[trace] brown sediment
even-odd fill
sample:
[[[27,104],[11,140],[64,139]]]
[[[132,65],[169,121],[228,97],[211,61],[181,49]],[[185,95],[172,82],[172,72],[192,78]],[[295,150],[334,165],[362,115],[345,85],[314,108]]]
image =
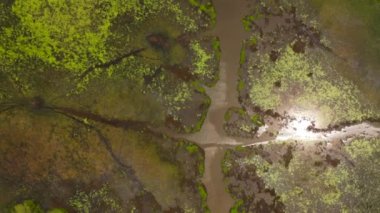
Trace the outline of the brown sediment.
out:
[[[297,40],[292,46],[293,51],[297,53],[305,53],[305,51],[306,43],[300,40]]]
[[[147,36],[146,39],[151,46],[156,49],[163,50],[165,50],[169,48],[169,39],[167,35],[160,33],[154,33]]]
[[[31,107],[35,109],[40,109],[44,107],[45,103],[44,104],[44,99],[38,96],[37,96],[33,98],[32,97],[31,103]]]
[[[340,160],[336,158],[333,158],[331,155],[327,154],[326,157],[326,159],[325,159],[328,164],[334,167],[336,167],[340,164]]]
[[[281,81],[279,81],[281,80],[277,81],[274,83],[274,87],[275,86],[279,88],[281,87]]]
[[[162,67],[164,68],[174,75],[175,77],[184,81],[189,81],[196,80],[196,77],[191,73],[190,68],[184,66],[176,65],[167,65]]]
[[[176,41],[183,46],[187,46],[186,47],[188,46],[195,35],[189,33],[186,33],[182,34],[176,38]]]
[[[272,50],[270,53],[270,58],[272,62],[274,62],[280,57],[280,53],[278,51]]]

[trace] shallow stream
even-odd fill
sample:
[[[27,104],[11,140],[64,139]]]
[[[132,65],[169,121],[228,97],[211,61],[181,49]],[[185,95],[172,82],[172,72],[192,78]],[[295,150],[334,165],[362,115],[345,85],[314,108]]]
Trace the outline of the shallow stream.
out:
[[[201,130],[197,133],[186,135],[182,135],[174,134],[178,137],[182,137],[197,143],[205,149],[205,172],[203,180],[208,192],[208,205],[211,212],[220,213],[228,212],[233,204],[233,200],[230,195],[226,192],[221,167],[221,163],[225,150],[239,145],[248,146],[268,143],[271,141],[283,141],[290,140],[309,141],[322,140],[327,141],[340,140],[347,141],[355,136],[370,137],[380,136],[380,126],[375,123],[365,122],[349,126],[337,131],[332,131],[328,130],[320,132],[312,132],[307,129],[313,122],[302,117],[296,118],[286,124],[280,130],[278,135],[272,138],[264,137],[259,137],[255,139],[234,138],[227,135],[223,129],[224,115],[228,108],[233,107],[239,107],[237,87],[240,51],[242,47],[242,43],[250,34],[243,29],[241,19],[248,13],[251,6],[247,0],[214,0],[213,2],[217,12],[217,24],[214,30],[208,34],[217,36],[220,38],[222,54],[220,64],[220,79],[215,86],[206,90],[212,101],[205,121]]]

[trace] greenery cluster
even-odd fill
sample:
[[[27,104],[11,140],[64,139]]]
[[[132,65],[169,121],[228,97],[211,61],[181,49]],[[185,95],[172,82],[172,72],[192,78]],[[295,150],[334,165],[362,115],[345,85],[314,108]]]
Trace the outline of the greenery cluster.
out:
[[[246,53],[246,49],[244,47],[241,49],[240,56],[240,65],[243,65],[246,61],[246,56],[247,58]]]
[[[41,96],[45,99],[45,93],[67,96],[84,92],[94,77],[103,78],[105,72],[109,78],[126,78],[145,91],[160,96],[160,100],[167,110],[167,114],[177,118],[177,114],[192,97],[193,89],[189,83],[176,80],[166,71],[156,79],[156,72],[164,66],[181,64],[191,50],[196,54],[194,65],[196,73],[209,76],[210,72],[208,65],[211,57],[198,41],[194,42],[188,50],[179,44],[176,40],[178,36],[199,30],[197,19],[189,15],[189,8],[184,8],[184,5],[172,0],[159,1],[155,0],[138,1],[106,0],[99,1],[89,0],[69,3],[65,1],[48,0],[16,1],[9,3],[0,3],[1,13],[0,47],[1,77],[5,90],[0,89],[0,98],[4,99],[12,95],[9,88],[14,88],[16,96]],[[157,33],[168,37],[168,47],[158,50],[152,47],[147,41],[146,36]],[[211,3],[193,1],[189,4],[209,12],[214,11]],[[123,58],[119,58],[127,53],[140,48],[144,49],[141,53]],[[146,87],[146,78],[154,78],[154,83]],[[212,40],[212,46],[218,49],[218,42]],[[115,59],[120,60],[115,63]]]
[[[251,116],[251,120],[256,126],[260,127],[265,125],[264,121],[262,116],[258,114],[255,114]]]
[[[265,55],[260,58],[258,65],[260,73],[257,77],[258,70],[254,70],[251,64],[249,70],[251,77],[251,84],[250,95],[251,101],[264,109],[275,109],[287,101],[296,106],[308,109],[319,109],[323,114],[326,120],[326,124],[351,120],[360,120],[367,115],[368,110],[363,110],[363,106],[360,103],[360,93],[356,86],[351,82],[337,75],[335,70],[331,64],[329,65],[322,64],[322,58],[325,63],[329,63],[329,59],[321,54],[312,52],[305,54],[296,54],[290,47],[286,47],[281,53],[280,58],[274,63],[270,61],[269,55]],[[281,82],[281,87],[276,87],[275,82]],[[254,63],[252,61],[247,63]]]
[[[253,131],[258,127],[265,125],[262,115],[258,114],[249,115],[248,112],[243,109],[243,108],[232,107],[228,109],[224,115],[224,118],[225,122],[231,122],[231,120],[234,115],[239,117],[238,118],[238,122],[236,124],[240,130],[241,131],[249,133]]]
[[[197,145],[193,144],[190,144],[186,146],[186,150],[190,153],[192,154],[195,153],[199,152],[199,147]]]
[[[213,71],[209,65],[211,60],[213,59],[213,56],[206,50],[202,47],[199,41],[193,41],[190,43],[190,47],[195,57],[193,64],[194,68],[194,74],[199,76],[206,77],[210,77],[213,75],[212,71]]]
[[[74,77],[79,76],[87,70],[92,69],[91,75],[98,75],[102,71],[96,66],[109,62],[135,48],[144,48],[145,46],[137,47],[130,43],[134,39],[133,30],[145,21],[156,14],[166,14],[175,18],[185,31],[197,31],[197,25],[193,19],[184,13],[179,3],[171,0],[160,1],[154,0],[137,1],[106,0],[98,1],[90,0],[70,2],[53,0],[45,1],[40,0],[24,1],[15,0],[13,4],[5,3],[0,3],[1,12],[0,19],[1,26],[0,35],[0,60],[2,64],[2,69],[17,87],[22,87],[25,94],[32,85],[31,78],[46,73],[46,69],[70,72]],[[124,16],[130,17],[126,26],[115,26],[115,21]],[[83,89],[86,85],[87,78],[79,78],[78,87]],[[122,50],[115,40],[122,38],[129,46],[122,45]],[[121,31],[114,31],[114,27],[124,28],[124,36],[118,35]],[[131,59],[125,62],[123,67],[129,66],[129,62],[136,65],[136,60]],[[143,74],[149,71],[143,65],[138,71],[145,70]],[[116,68],[112,67],[107,73],[112,74]],[[133,74],[142,75],[140,71]],[[34,66],[28,67],[33,62]]]
[[[212,40],[212,48],[216,56],[217,61],[220,61],[221,55],[221,50],[220,41],[218,37],[214,37]]]
[[[232,160],[231,158],[231,154],[232,150],[227,150],[224,155],[224,157],[221,163],[222,171],[224,175],[227,175],[231,169],[232,167],[231,160]]]
[[[122,208],[118,202],[111,196],[109,186],[105,185],[98,190],[94,190],[87,193],[82,191],[78,191],[69,201],[70,206],[74,208],[77,212],[87,213],[92,212],[95,210],[99,210],[101,206],[105,207],[109,210],[111,210],[115,212],[122,212]]]
[[[199,8],[199,12],[206,14],[210,20],[211,25],[215,25],[216,21],[216,11],[214,7],[213,6],[212,1],[208,0],[207,1],[197,0],[188,0],[189,3],[193,6]]]
[[[17,204],[5,212],[14,213],[54,213],[66,213],[68,212],[64,209],[60,209],[58,208],[45,211],[41,208],[39,204],[38,204],[32,200],[26,200],[21,203]]]
[[[44,212],[40,206],[40,205],[36,203],[32,200],[26,200],[19,204],[17,204],[15,205],[10,212],[15,213],[42,213]]]
[[[114,163],[104,147],[92,144],[109,144],[109,149],[120,143],[118,147],[126,147],[119,156],[134,167],[138,181],[155,196],[158,203],[165,207],[178,205],[191,206],[194,201],[189,199],[186,193],[181,194],[181,198],[177,197],[183,186],[179,184],[182,179],[178,173],[182,170],[176,164],[162,160],[160,155],[162,150],[146,144],[157,137],[144,133],[148,137],[138,136],[138,132],[121,130],[110,125],[102,125],[90,116],[79,115],[89,113],[106,121],[114,119],[123,122],[138,120],[142,123],[155,121],[164,122],[164,116],[171,115],[179,120],[178,112],[185,108],[196,92],[205,93],[198,79],[188,81],[181,78],[173,67],[180,66],[192,51],[197,54],[195,67],[204,72],[210,56],[199,40],[190,47],[179,39],[201,33],[199,19],[192,12],[198,10],[215,20],[215,11],[210,1],[207,3],[195,1],[185,3],[172,0],[87,0],[81,1],[35,0],[28,1],[11,0],[0,2],[0,90],[1,108],[9,102],[17,107],[11,110],[12,116],[2,113],[0,119],[12,121],[12,128],[5,122],[1,122],[3,133],[1,151],[8,150],[7,156],[17,156],[19,150],[13,148],[26,138],[27,155],[19,160],[21,164],[25,163],[28,175],[20,179],[33,183],[47,182],[47,177],[52,185],[62,183],[56,179],[68,180],[81,184],[86,182],[90,176],[114,175]],[[106,209],[112,211],[121,211],[121,205],[114,199],[109,187],[105,186],[100,189],[89,191],[78,191],[70,200],[68,204],[78,212],[91,212],[98,209]],[[15,207],[21,211],[30,211],[25,209],[39,207],[28,201]],[[220,47],[218,40],[207,41],[214,50],[219,50],[214,56],[220,57]],[[201,176],[204,171],[204,159],[199,157],[199,163],[195,168]],[[21,166],[10,167],[3,162],[1,166],[13,171],[18,178]],[[200,121],[194,124],[196,129],[200,129],[207,112],[199,112]],[[191,153],[200,155],[200,148],[189,145],[186,150]],[[29,161],[37,153],[41,155],[38,161]],[[35,128],[46,129],[45,133],[36,134]],[[66,108],[68,112],[58,112],[54,108]],[[200,191],[205,209],[204,189]],[[152,36],[158,35],[158,41],[148,40]],[[28,193],[32,197],[34,188],[30,186]],[[210,101],[208,97],[204,101],[207,107]],[[53,170],[45,168],[54,164]],[[85,143],[87,147],[86,152],[82,148]],[[100,134],[93,130],[99,128]],[[165,192],[165,196],[156,196]],[[36,98],[42,102],[35,103]],[[16,139],[9,135],[17,135]],[[163,110],[166,114],[161,116]]]
[[[202,111],[196,114],[197,118],[197,122],[194,124],[185,126],[185,132],[187,133],[191,133],[200,131],[206,119],[208,112],[207,110],[202,110]],[[199,90],[195,90],[198,92],[202,94],[203,94],[203,98],[201,106],[201,108],[206,109],[210,106],[211,102],[211,98],[208,96],[203,92],[199,92]]]
[[[346,156],[346,159],[341,158],[340,164],[335,167],[331,166],[321,167],[316,166],[315,162],[322,160],[321,156],[312,157],[307,151],[296,150],[293,154],[293,158],[287,168],[279,160],[271,164],[260,156],[256,154],[248,155],[242,158],[235,159],[236,163],[242,168],[247,167],[254,167],[257,175],[264,180],[267,188],[274,189],[280,200],[286,206],[286,212],[309,212],[317,209],[326,212],[379,212],[380,206],[377,201],[379,197],[380,184],[379,180],[380,174],[380,163],[379,159],[380,151],[380,139],[356,139],[350,144],[345,146],[341,151],[342,153],[338,156]]]
[[[16,38],[12,46],[7,46],[7,57],[13,62],[15,57],[21,54],[27,57],[36,57],[49,64],[75,72],[81,72],[94,64],[108,61],[110,56],[106,52],[106,41],[110,35],[110,29],[112,20],[121,13],[125,12],[126,8],[122,1],[76,1],[69,4],[63,1],[52,0],[48,1],[35,0],[29,1],[18,1],[16,0],[12,7],[12,11],[18,17],[20,22],[18,28],[8,28],[4,30],[5,34],[8,38]]]
[[[159,90],[159,92],[162,92],[161,95],[167,106],[167,111],[168,115],[171,115],[174,119],[179,120],[178,114],[180,110],[186,107],[186,103],[190,100],[193,94],[192,88],[186,82],[182,82],[180,83],[174,87],[172,91],[166,89],[164,90]]]
[[[234,204],[232,208],[230,209],[230,213],[244,213],[247,212],[243,209],[240,208],[244,205],[244,201],[242,200],[237,200]]]
[[[242,21],[244,29],[249,32],[251,30],[251,26],[252,22],[254,22],[256,19],[254,15],[247,15],[249,16],[245,16]]]
[[[207,198],[208,194],[205,188],[202,184],[199,184],[198,186],[198,190],[201,198],[202,208],[205,213],[210,213],[210,211],[207,205]]]

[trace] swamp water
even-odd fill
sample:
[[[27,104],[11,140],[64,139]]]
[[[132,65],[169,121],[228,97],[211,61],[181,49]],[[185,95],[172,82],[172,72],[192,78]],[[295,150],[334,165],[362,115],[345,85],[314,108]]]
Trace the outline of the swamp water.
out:
[[[338,130],[327,130],[320,132],[309,131],[308,128],[314,121],[304,117],[297,117],[293,120],[286,123],[275,138],[260,138],[252,139],[236,138],[226,135],[223,129],[224,115],[228,108],[239,106],[237,88],[240,50],[243,42],[250,34],[244,31],[241,20],[249,11],[252,7],[252,3],[244,0],[235,1],[231,0],[213,0],[218,15],[216,28],[210,34],[220,37],[222,54],[220,65],[220,79],[214,87],[207,89],[207,93],[210,97],[212,101],[204,124],[200,132],[189,135],[176,135],[198,143],[205,151],[205,174],[203,180],[208,192],[208,205],[211,211],[219,213],[228,212],[233,205],[233,201],[230,195],[226,192],[221,167],[221,163],[226,149],[238,146],[238,145],[247,146],[266,144],[272,141],[285,141],[291,139],[303,141],[313,141],[317,140],[328,141],[339,140],[348,141],[353,138],[358,136],[363,137],[376,137],[380,135],[380,126],[376,123],[365,122],[350,125]],[[374,102],[378,102],[379,97],[377,93],[380,84],[379,71],[373,67],[378,67],[378,61],[372,59],[372,63],[362,69],[349,69],[354,70],[359,73],[342,73],[345,77],[356,79],[354,83],[358,85]],[[328,25],[326,20],[331,19],[323,10],[337,6],[336,0],[334,4],[329,1],[317,1],[317,10],[321,16],[323,31],[333,38],[338,39],[346,38],[351,29],[341,27],[338,29],[332,25]],[[363,48],[355,49],[354,47],[350,50],[356,52],[346,58],[352,66],[360,67],[364,60],[353,58],[365,50]],[[373,58],[374,51],[368,53],[367,62]],[[360,42],[359,37],[354,37],[355,46]],[[346,52],[337,46],[338,54]]]

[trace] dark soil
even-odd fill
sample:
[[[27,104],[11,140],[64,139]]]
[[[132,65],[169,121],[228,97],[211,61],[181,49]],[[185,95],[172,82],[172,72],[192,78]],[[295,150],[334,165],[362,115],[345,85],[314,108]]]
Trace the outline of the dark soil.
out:
[[[161,50],[166,50],[170,47],[169,40],[168,36],[164,34],[160,33],[155,33],[147,36],[147,40],[152,47]]]

